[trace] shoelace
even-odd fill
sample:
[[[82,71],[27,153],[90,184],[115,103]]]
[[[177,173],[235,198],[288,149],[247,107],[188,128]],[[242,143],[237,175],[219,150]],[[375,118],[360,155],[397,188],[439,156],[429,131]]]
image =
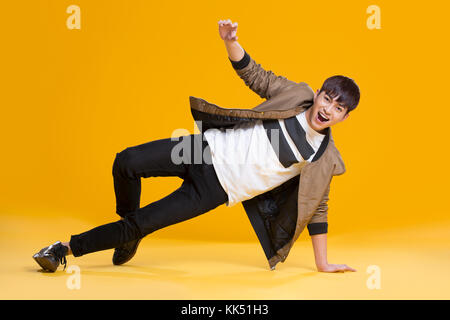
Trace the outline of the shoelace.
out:
[[[65,270],[67,263],[66,255],[67,251],[67,250],[66,246],[65,248],[62,244],[55,247],[54,248],[54,252],[56,257],[60,262],[60,263],[64,265],[64,269],[62,270]]]
[[[130,250],[129,250],[125,248],[117,248],[116,247],[117,253],[119,256],[126,255],[130,254]]]

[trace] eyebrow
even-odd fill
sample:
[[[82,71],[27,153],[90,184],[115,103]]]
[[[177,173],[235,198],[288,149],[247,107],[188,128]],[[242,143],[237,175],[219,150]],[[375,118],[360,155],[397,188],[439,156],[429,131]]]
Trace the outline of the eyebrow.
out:
[[[334,100],[334,98],[332,98],[329,94],[325,92],[325,97],[326,95],[329,99]],[[344,108],[346,107],[345,104],[341,103],[337,103],[340,104],[338,105]]]

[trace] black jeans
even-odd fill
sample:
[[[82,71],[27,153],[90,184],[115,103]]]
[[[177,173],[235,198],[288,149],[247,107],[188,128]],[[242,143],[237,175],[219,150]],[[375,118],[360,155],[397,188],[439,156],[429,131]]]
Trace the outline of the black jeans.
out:
[[[73,255],[77,257],[89,253],[118,247],[130,241],[139,239],[161,228],[187,220],[209,211],[226,202],[228,198],[218,179],[211,161],[210,149],[202,134],[193,134],[182,137],[178,140],[166,139],[157,140],[128,148],[117,154],[113,166],[114,187],[116,198],[116,212],[123,218],[118,221],[100,226],[86,232],[71,236],[70,245]],[[156,177],[158,176],[177,176],[183,179],[182,185],[172,193],[167,196],[144,207],[140,208],[141,178]],[[180,164],[180,156],[183,160]]]

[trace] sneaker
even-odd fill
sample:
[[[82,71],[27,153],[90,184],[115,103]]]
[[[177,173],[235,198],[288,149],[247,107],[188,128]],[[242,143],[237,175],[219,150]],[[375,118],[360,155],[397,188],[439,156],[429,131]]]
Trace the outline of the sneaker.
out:
[[[139,244],[142,239],[143,238],[135,240],[134,240],[127,243],[115,249],[112,261],[114,265],[119,265],[123,264],[127,262],[133,258],[137,250]]]
[[[58,241],[53,244],[40,250],[39,252],[33,255],[33,257],[38,264],[46,271],[55,272],[61,263],[64,264],[64,271],[67,263],[66,256],[69,249],[59,241]]]

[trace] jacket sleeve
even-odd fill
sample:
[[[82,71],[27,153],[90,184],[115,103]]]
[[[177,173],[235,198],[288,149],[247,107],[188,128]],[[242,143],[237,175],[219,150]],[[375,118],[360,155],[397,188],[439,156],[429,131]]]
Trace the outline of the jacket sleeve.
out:
[[[289,87],[299,85],[299,84],[284,77],[275,75],[271,70],[267,71],[261,67],[261,65],[256,63],[244,49],[244,57],[239,61],[234,61],[228,58],[230,61],[234,69],[239,76],[251,90],[258,94],[261,98],[268,99],[278,94]]]
[[[328,213],[328,202],[329,198],[330,184],[329,184],[323,197],[320,203],[312,217],[307,226],[310,236],[313,235],[327,233],[328,231],[327,215]]]

